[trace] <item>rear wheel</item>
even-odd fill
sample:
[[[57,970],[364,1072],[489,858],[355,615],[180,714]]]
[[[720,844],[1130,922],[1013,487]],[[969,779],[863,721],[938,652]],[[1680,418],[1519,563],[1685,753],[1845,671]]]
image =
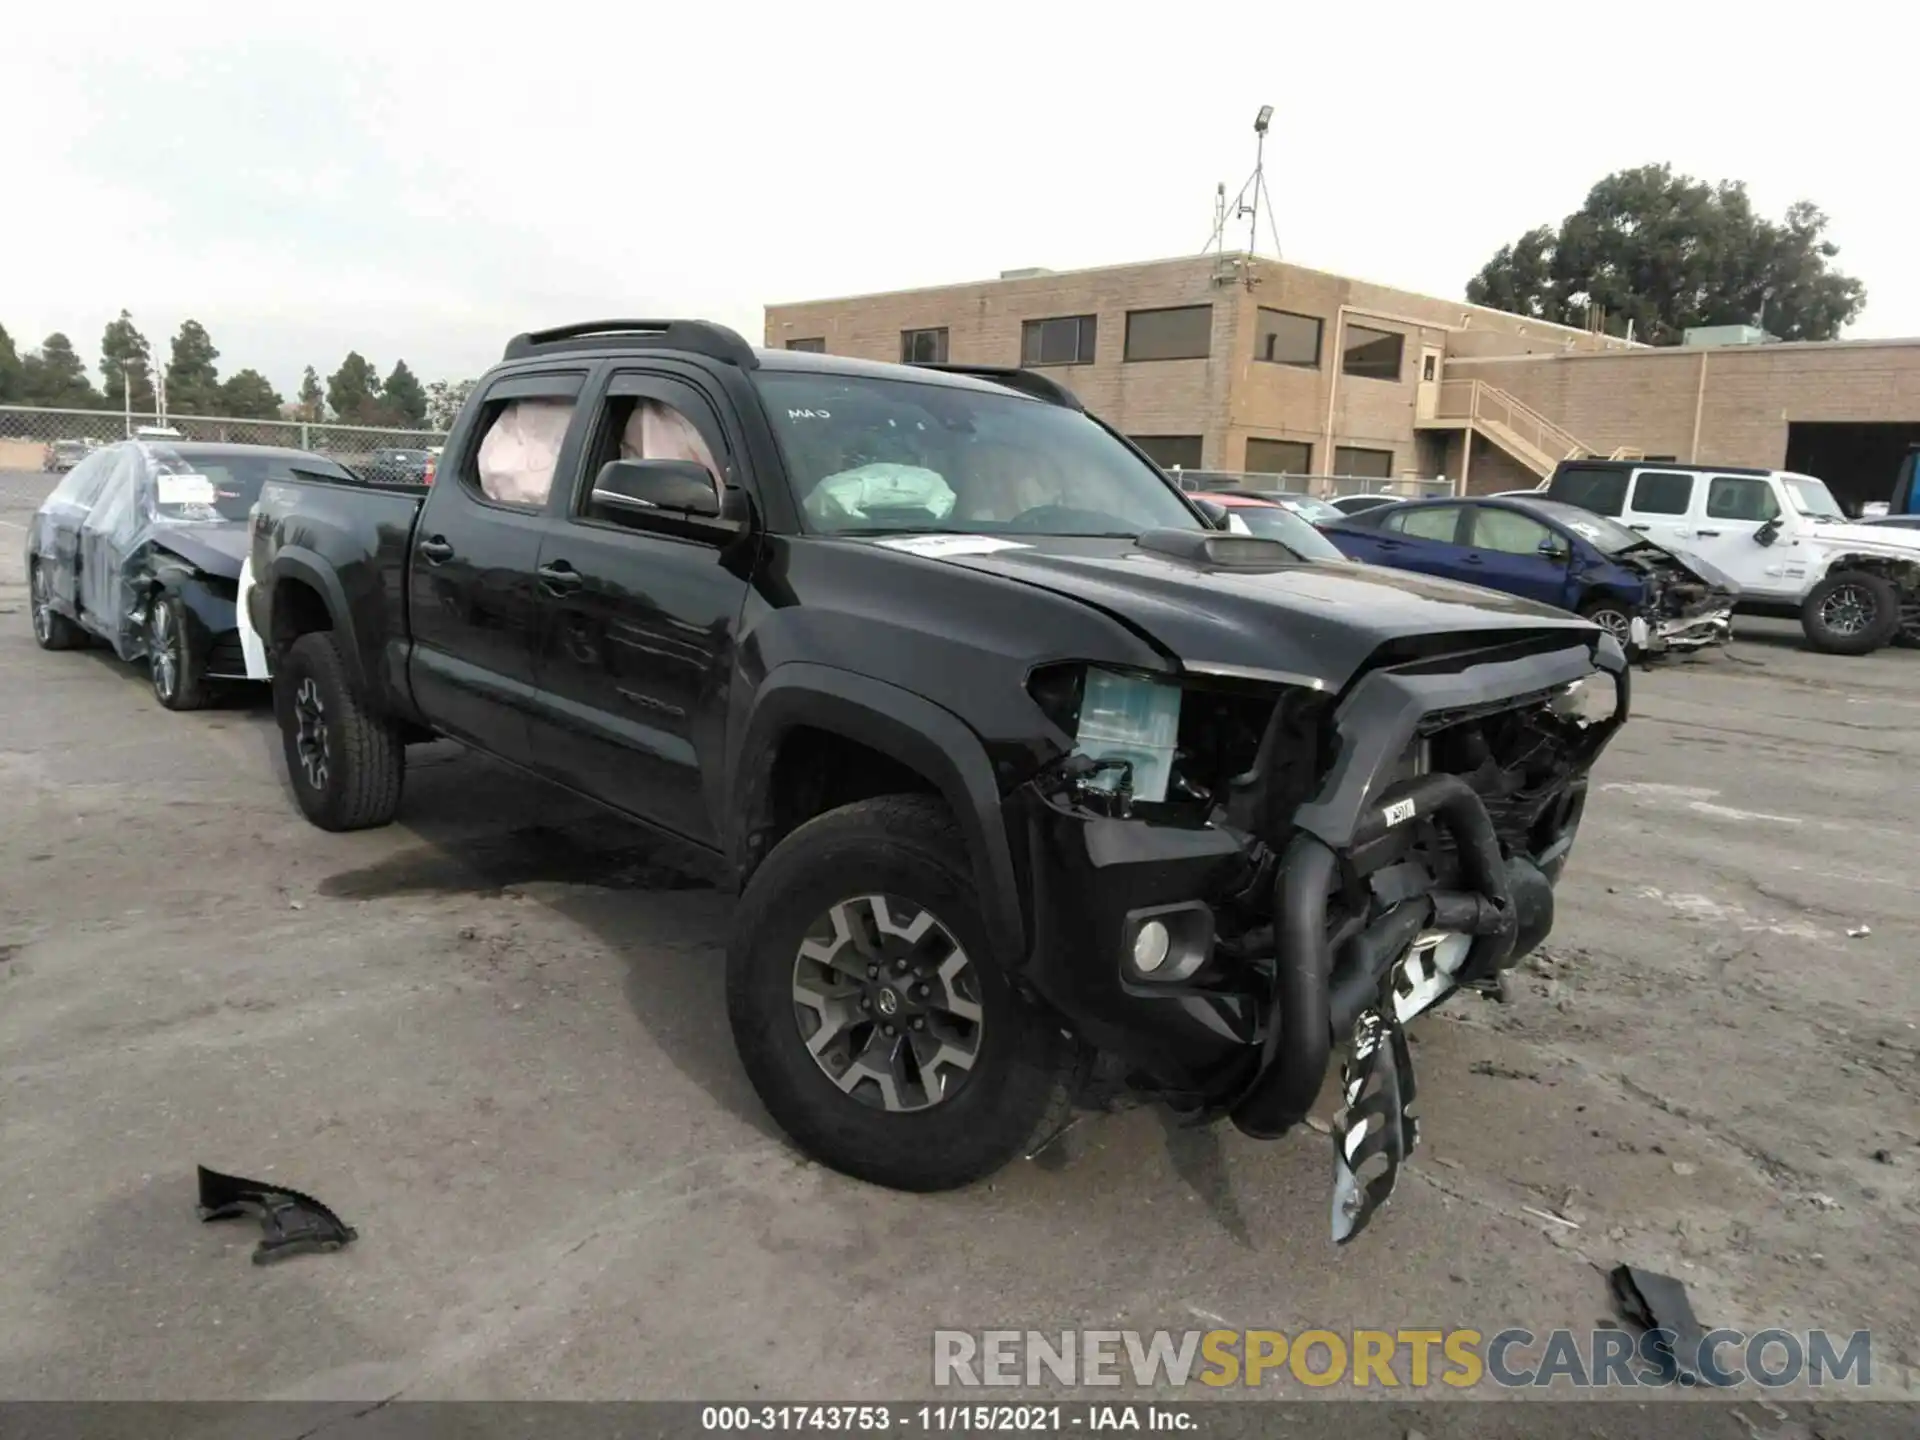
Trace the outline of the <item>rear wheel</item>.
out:
[[[768,1112],[805,1152],[838,1171],[899,1190],[932,1191],[962,1186],[992,1173],[1063,1122],[1070,1107],[1070,1053],[1055,1025],[1012,988],[990,950],[968,859],[951,814],[931,796],[897,795],[848,805],[804,824],[781,842],[753,875],[736,915],[728,958],[729,1015],[742,1062]]]
[[[150,611],[147,642],[150,678],[156,699],[166,708],[177,711],[199,709],[207,703],[208,689],[202,670],[203,662],[193,642],[184,608],[177,596],[161,595],[154,598]]]
[[[37,644],[44,650],[66,650],[80,648],[87,642],[85,632],[67,617],[54,610],[52,605],[51,578],[47,568],[36,558],[31,562],[30,579],[30,602],[32,627]]]
[[[1801,620],[1810,648],[1825,653],[1853,656],[1866,655],[1889,643],[1901,626],[1898,592],[1891,582],[1880,576],[1861,572],[1844,572],[1829,576],[1814,587],[1802,605]]]
[[[405,747],[399,727],[371,711],[355,686],[335,633],[321,630],[298,638],[274,673],[274,697],[290,781],[301,811],[314,825],[334,832],[385,826],[396,813],[403,789]]]

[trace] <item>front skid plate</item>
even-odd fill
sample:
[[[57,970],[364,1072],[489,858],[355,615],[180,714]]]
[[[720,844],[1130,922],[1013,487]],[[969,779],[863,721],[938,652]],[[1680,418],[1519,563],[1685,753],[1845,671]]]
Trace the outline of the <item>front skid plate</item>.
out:
[[[1332,1125],[1334,1169],[1331,1215],[1332,1239],[1342,1245],[1361,1233],[1391,1195],[1400,1170],[1418,1140],[1418,1121],[1410,1112],[1417,1090],[1405,1030],[1391,1005],[1364,1011],[1356,1022],[1343,1066],[1344,1108]]]

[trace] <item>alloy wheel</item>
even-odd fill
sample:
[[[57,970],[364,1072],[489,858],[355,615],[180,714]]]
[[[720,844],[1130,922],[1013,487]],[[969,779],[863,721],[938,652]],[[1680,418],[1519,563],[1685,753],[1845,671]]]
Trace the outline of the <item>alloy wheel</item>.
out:
[[[302,679],[295,696],[296,750],[302,770],[310,787],[316,791],[325,790],[330,770],[330,744],[326,726],[325,707],[316,682],[311,675]]]
[[[170,701],[176,693],[180,675],[180,636],[171,605],[157,600],[153,606],[149,629],[149,660],[152,683],[156,694],[164,701]]]
[[[800,1036],[822,1072],[844,1093],[870,1107],[896,1113],[923,1110],[948,1100],[965,1082],[978,1059],[984,1024],[978,973],[954,934],[930,911],[898,896],[875,894],[840,901],[819,917],[800,945],[793,965],[793,1008]]]
[[[1629,644],[1631,637],[1631,619],[1623,612],[1608,607],[1591,612],[1588,618],[1619,641],[1623,646]]]
[[[1837,587],[1824,598],[1820,606],[1820,619],[1825,628],[1835,635],[1851,637],[1863,633],[1872,623],[1875,607],[1873,597],[1860,585],[1846,584]]]
[[[51,640],[53,624],[53,613],[51,607],[50,580],[45,566],[35,562],[32,568],[31,591],[31,621],[37,641],[44,646]]]

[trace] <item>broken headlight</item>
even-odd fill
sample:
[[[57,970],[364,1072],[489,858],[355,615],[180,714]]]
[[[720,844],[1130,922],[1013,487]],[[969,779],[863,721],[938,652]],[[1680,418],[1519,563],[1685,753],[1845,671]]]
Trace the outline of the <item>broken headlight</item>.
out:
[[[1028,691],[1052,721],[1073,740],[1073,751],[1102,767],[1087,782],[1089,788],[1114,792],[1126,790],[1134,800],[1155,804],[1166,799],[1178,742],[1182,699],[1180,688],[1169,681],[1090,666],[1054,666],[1033,675]]]
[[[1570,684],[1556,694],[1550,702],[1551,711],[1561,718],[1584,726],[1601,723],[1613,718],[1617,704],[1617,683],[1610,674],[1601,671]]]

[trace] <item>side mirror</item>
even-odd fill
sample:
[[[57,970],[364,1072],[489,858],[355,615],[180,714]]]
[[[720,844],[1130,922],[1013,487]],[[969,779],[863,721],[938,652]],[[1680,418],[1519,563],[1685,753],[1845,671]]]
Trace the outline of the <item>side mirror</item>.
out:
[[[666,459],[613,460],[602,467],[594,481],[588,509],[598,517],[616,523],[643,527],[652,519],[720,519],[723,511],[720,495],[710,472],[698,462]]]
[[[1771,546],[1778,538],[1782,524],[1782,517],[1776,516],[1759,527],[1754,533],[1753,538],[1755,543],[1764,547]]]
[[[1196,498],[1193,502],[1213,529],[1227,532],[1230,528],[1231,513],[1229,509],[1215,501]]]

